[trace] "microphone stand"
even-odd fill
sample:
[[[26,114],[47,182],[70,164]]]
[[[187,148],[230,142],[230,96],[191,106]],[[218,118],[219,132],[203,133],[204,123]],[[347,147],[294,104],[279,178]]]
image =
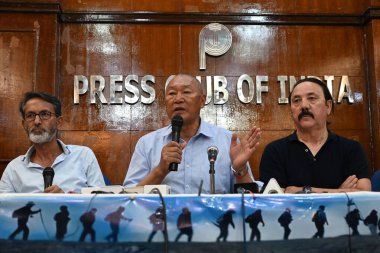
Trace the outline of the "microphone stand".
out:
[[[214,161],[210,161],[210,168],[209,172],[210,176],[210,192],[211,194],[215,194],[215,171],[214,166],[215,162]]]
[[[164,252],[167,253],[169,252],[169,243],[167,227],[167,226],[166,207],[164,199],[159,189],[157,188],[153,188],[151,191],[151,193],[155,193],[159,195],[160,200],[162,204],[163,210],[164,229]]]
[[[241,189],[241,203],[243,224],[243,247],[244,253],[247,253],[247,246],[246,235],[245,218],[245,205],[244,196],[245,190],[243,189]]]

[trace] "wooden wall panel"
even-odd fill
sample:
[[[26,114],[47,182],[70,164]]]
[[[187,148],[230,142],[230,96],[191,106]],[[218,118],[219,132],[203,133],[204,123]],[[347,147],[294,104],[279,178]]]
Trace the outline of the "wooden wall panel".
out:
[[[38,90],[45,90],[57,95],[62,100],[64,121],[61,136],[64,142],[89,146],[94,150],[104,173],[115,184],[122,184],[136,141],[143,135],[168,124],[164,102],[164,85],[168,76],[181,72],[201,76],[204,84],[207,76],[225,76],[228,83],[229,100],[223,105],[208,104],[202,111],[201,116],[209,122],[230,129],[243,136],[254,124],[262,128],[263,134],[261,145],[250,161],[254,175],[258,177],[258,166],[265,145],[292,132],[294,128],[290,115],[289,105],[277,104],[280,94],[277,75],[295,76],[298,80],[301,75],[334,75],[333,95],[336,99],[341,75],[348,75],[352,90],[363,96],[363,100],[348,105],[347,100],[337,105],[332,120],[331,129],[345,136],[359,140],[365,148],[369,161],[376,166],[380,166],[377,153],[380,147],[377,85],[378,81],[380,28],[375,10],[366,16],[369,23],[364,19],[363,13],[371,6],[380,6],[377,1],[335,0],[314,0],[230,1],[225,0],[196,2],[187,0],[151,1],[78,1],[74,0],[54,1],[50,0],[51,10],[42,7],[39,14],[33,7],[38,6],[38,1],[28,1],[22,6],[14,7],[17,12],[9,11],[9,7],[0,4],[0,10],[7,10],[11,13],[0,12],[0,55],[10,48],[10,35],[4,36],[2,32],[21,30],[27,45],[22,50],[29,52],[31,47],[38,48],[34,54],[17,52],[19,58],[8,61],[24,63],[21,81],[25,90],[31,89],[30,82]],[[109,101],[109,91],[110,75],[122,75],[123,79],[130,74],[138,75],[139,82],[134,83],[142,96],[146,96],[141,87],[141,79],[147,75],[153,75],[156,81],[151,84],[156,93],[155,101],[148,105],[142,103],[141,98],[134,104],[101,104],[98,98],[96,104],[89,104],[90,91],[80,97],[80,104],[73,104],[74,75],[84,75],[90,80],[90,75],[101,75],[106,79],[105,98]],[[232,33],[233,41],[231,49],[220,57],[206,56],[206,70],[199,70],[199,31],[214,19],[225,24]],[[256,96],[249,104],[244,104],[237,99],[236,83],[241,74],[247,74],[254,79],[259,75],[267,75],[269,92],[262,94],[262,104],[256,104]],[[20,94],[12,100],[14,108],[0,109],[1,117],[0,123],[6,127],[0,134],[0,142],[9,143],[8,132],[18,121],[12,114],[22,93],[19,88]],[[16,145],[5,145],[4,150],[8,160],[1,160],[3,165],[10,159],[24,153],[28,144],[21,127],[13,138],[17,138]],[[19,72],[14,68],[8,73],[0,70],[0,74],[7,77]],[[56,12],[54,3],[58,4],[63,12]],[[29,34],[34,32],[36,36],[33,44]],[[8,84],[0,78],[0,87]],[[123,87],[120,97],[128,94]],[[34,72],[28,71],[34,61]],[[1,99],[0,105],[7,104],[7,100]],[[289,94],[289,83],[285,91]],[[145,20],[142,12],[147,12]]]
[[[270,0],[259,0],[253,1],[249,0],[229,1],[231,0],[208,1],[178,0],[153,1],[147,0],[132,1],[134,0],[114,1],[110,5],[110,1],[104,0],[90,1],[92,0],[60,0],[61,6],[63,11],[114,11],[140,11],[163,12],[214,12],[219,13],[223,12],[254,13],[260,12],[289,13],[356,13],[360,14],[364,12],[369,5],[370,1],[366,0],[356,1],[358,0]]]
[[[25,148],[29,143],[25,137],[24,129],[22,128],[21,117],[19,113],[18,104],[22,97],[23,93],[34,89],[35,81],[36,60],[34,56],[37,52],[38,48],[36,44],[37,42],[37,32],[32,30],[28,31],[23,30],[5,31],[0,31],[0,80],[2,80],[0,84],[0,113],[1,117],[0,126],[0,149],[1,159],[9,161],[19,154],[21,154],[26,151]],[[14,142],[19,143],[19,145],[8,145]]]
[[[101,168],[104,174],[110,181],[118,184],[122,184],[128,167],[131,156],[130,154],[134,149],[135,142],[132,142],[131,133],[127,131],[123,132],[95,131],[61,131],[60,137],[67,144],[72,144],[88,146],[93,150],[97,158]]]
[[[380,21],[378,20],[370,22],[367,28],[367,35],[368,54],[367,52],[369,71],[369,90],[373,92],[369,93],[371,101],[370,107],[372,127],[371,132],[372,137],[371,144],[371,153],[374,158],[373,162],[373,166],[375,170],[380,169],[380,156],[379,158],[380,150],[380,113],[379,109],[380,105],[380,42]]]
[[[43,14],[39,15],[10,13],[1,13],[0,24],[0,116],[0,171],[2,171],[10,160],[20,155],[25,153],[30,144],[22,127],[20,115],[18,111],[18,105],[22,97],[23,93],[32,90],[39,90],[54,93],[56,77],[55,75],[57,56],[57,34],[56,19],[55,15],[47,15]]]

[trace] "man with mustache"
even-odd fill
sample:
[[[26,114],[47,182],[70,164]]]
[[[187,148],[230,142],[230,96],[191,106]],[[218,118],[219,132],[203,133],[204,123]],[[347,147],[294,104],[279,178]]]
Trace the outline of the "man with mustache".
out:
[[[206,98],[200,83],[197,79],[190,75],[178,74],[166,86],[165,97],[166,112],[170,119],[179,114],[183,119],[183,125],[180,133],[181,143],[171,141],[172,130],[170,125],[150,133],[140,138],[134,151],[124,183],[125,186],[164,184],[171,186],[171,193],[197,193],[201,180],[203,180],[203,192],[210,193],[209,163],[207,153],[207,148],[214,145],[220,150],[215,165],[215,193],[232,193],[234,183],[253,182],[248,160],[257,148],[261,133],[259,128],[254,127],[239,142],[236,135],[225,129],[212,125],[201,119],[200,111],[204,106]],[[168,168],[170,163],[178,163],[178,171],[169,172]]]
[[[325,83],[317,78],[307,78],[297,81],[289,97],[291,113],[296,129],[294,133],[289,136],[268,144],[263,153],[260,165],[260,179],[266,184],[270,178],[275,178],[286,193],[307,193],[314,192],[318,193],[331,192],[371,191],[371,186],[367,160],[363,149],[357,141],[351,140],[335,134],[327,128],[327,118],[333,110],[333,99]]]
[[[39,192],[52,193],[79,192],[82,187],[97,186],[104,186],[105,184],[98,162],[92,150],[87,147],[74,145],[65,145],[61,140],[57,139],[58,129],[63,122],[63,118],[61,114],[61,103],[55,96],[42,92],[27,92],[21,102],[19,107],[22,117],[22,124],[32,144],[26,154],[18,157],[10,162],[7,166],[0,181],[0,192],[5,193],[35,193]],[[47,167],[52,167],[55,173],[53,180],[53,185],[44,189],[43,169]]]

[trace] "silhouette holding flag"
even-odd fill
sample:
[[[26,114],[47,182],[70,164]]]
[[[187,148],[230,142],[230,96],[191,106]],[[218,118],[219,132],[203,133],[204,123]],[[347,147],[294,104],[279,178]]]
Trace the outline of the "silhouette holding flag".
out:
[[[360,214],[359,209],[355,208],[355,209],[351,211],[346,214],[345,219],[348,225],[352,230],[352,235],[355,236],[360,235],[358,231],[358,229],[359,221],[363,219],[361,218]]]

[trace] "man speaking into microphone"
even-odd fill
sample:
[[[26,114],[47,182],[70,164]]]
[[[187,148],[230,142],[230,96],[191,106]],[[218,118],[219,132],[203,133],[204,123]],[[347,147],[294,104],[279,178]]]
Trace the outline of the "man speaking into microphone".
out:
[[[204,183],[202,193],[210,193],[209,164],[207,150],[209,146],[216,146],[219,150],[219,154],[215,164],[215,193],[232,193],[234,183],[248,183],[254,181],[249,165],[248,160],[257,148],[261,134],[260,128],[253,127],[239,142],[236,135],[225,129],[208,123],[201,119],[200,112],[204,106],[206,98],[200,83],[197,79],[190,75],[178,74],[168,84],[165,91],[165,98],[166,112],[170,120],[179,115],[183,121],[180,133],[180,142],[172,141],[172,124],[143,136],[137,143],[124,182],[124,186],[165,184],[171,186],[171,193],[178,194],[196,194],[202,179]],[[172,163],[179,165],[177,170],[168,170]]]

